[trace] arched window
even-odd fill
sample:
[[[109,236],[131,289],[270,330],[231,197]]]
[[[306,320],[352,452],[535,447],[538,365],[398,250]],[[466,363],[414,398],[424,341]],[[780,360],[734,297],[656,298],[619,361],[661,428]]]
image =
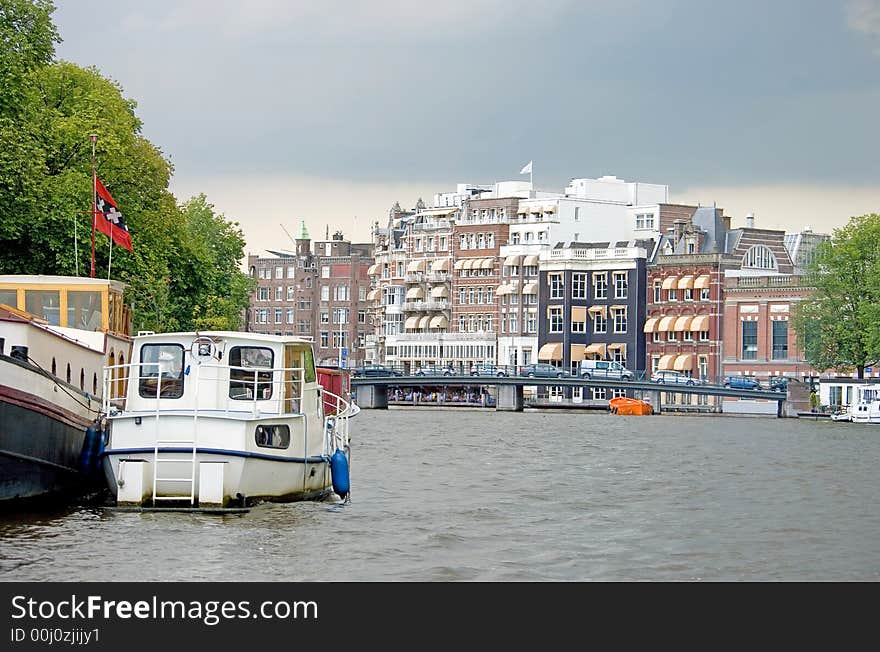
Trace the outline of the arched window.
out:
[[[767,247],[763,245],[755,245],[750,248],[743,257],[743,268],[767,269],[772,270],[778,269],[776,259],[772,251]]]

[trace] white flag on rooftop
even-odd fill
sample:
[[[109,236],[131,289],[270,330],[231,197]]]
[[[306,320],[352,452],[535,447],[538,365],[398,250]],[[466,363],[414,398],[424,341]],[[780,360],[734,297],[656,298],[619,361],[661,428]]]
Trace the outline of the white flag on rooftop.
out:
[[[532,161],[531,161],[521,169],[520,174],[524,174],[531,173],[532,171]]]

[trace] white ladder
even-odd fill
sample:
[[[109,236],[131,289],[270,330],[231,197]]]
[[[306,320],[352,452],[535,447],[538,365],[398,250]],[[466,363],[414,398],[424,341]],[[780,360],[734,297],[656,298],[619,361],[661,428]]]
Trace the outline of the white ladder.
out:
[[[188,499],[192,507],[195,502],[195,484],[197,457],[196,439],[161,439],[157,437],[155,441],[152,491],[153,505],[155,506],[157,501],[163,500],[168,501],[180,501]],[[159,474],[160,465],[171,463],[190,463],[190,473],[188,477],[164,477]],[[160,452],[160,446],[170,444],[188,444],[191,448],[191,457],[159,457],[165,453]],[[157,491],[158,482],[189,484],[189,493],[158,496]],[[166,454],[178,455],[181,453],[175,452]]]

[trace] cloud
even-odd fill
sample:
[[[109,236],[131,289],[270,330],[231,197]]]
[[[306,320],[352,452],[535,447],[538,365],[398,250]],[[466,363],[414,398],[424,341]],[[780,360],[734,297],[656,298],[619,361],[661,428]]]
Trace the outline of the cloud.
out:
[[[880,0],[850,0],[846,7],[846,12],[847,22],[850,28],[867,35],[875,41],[875,52],[880,56]]]

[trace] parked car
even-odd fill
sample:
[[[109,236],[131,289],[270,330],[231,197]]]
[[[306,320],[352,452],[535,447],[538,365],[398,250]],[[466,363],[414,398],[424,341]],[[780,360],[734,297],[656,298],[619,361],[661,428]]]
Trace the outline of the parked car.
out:
[[[633,372],[627,369],[619,363],[614,361],[607,361],[591,359],[585,359],[580,362],[579,369],[579,375],[583,378],[611,379],[616,380],[633,380],[634,376]]]
[[[352,377],[385,377],[390,376],[399,377],[403,375],[402,372],[385,365],[379,365],[373,364],[351,369],[351,373]]]
[[[732,375],[724,378],[723,385],[725,387],[739,389],[750,389],[752,390],[761,389],[761,384],[756,377],[744,375]]]
[[[771,391],[787,392],[789,384],[789,378],[782,376],[773,376],[769,381],[768,386]]]
[[[500,368],[493,364],[476,364],[471,367],[470,372],[470,376],[491,376],[504,377],[508,376],[507,371],[502,368]]]
[[[571,373],[566,370],[555,367],[547,363],[535,363],[523,366],[520,370],[520,375],[532,378],[567,378],[571,377]]]
[[[426,365],[421,367],[414,372],[414,375],[419,376],[449,376],[456,375],[456,371],[450,366],[430,365]]]
[[[694,385],[696,384],[696,380],[679,371],[669,370],[658,370],[651,375],[651,382],[662,384],[677,384]]]

